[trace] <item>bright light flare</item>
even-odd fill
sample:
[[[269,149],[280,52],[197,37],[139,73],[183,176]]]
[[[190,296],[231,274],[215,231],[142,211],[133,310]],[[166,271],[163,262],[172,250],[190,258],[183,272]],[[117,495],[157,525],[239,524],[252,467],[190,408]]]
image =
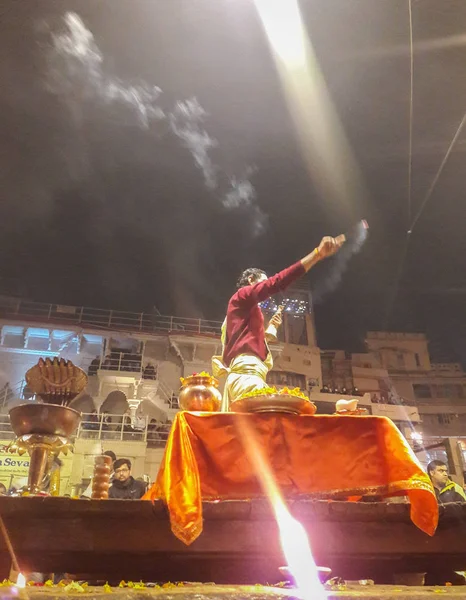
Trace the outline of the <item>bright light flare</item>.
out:
[[[305,600],[323,600],[328,597],[319,579],[317,567],[314,561],[307,534],[302,524],[292,517],[285,505],[279,497],[273,498],[268,497],[272,504],[279,529],[282,548],[289,569],[296,583],[300,596]]]
[[[282,61],[291,67],[304,66],[306,59],[305,32],[298,5],[296,0],[255,0],[256,7],[268,36],[270,42],[275,52]]]
[[[360,172],[333,104],[315,52],[308,35],[303,21],[297,0],[254,0],[256,8],[273,52],[285,96],[303,152],[306,164],[312,178],[320,188],[326,200],[346,209],[356,202],[360,202],[365,193]]]
[[[411,438],[413,442],[423,443],[423,437],[422,433],[418,432],[413,430],[411,433]]]
[[[326,600],[327,595],[319,579],[318,572],[311,550],[307,534],[303,526],[289,513],[262,447],[258,442],[255,432],[246,418],[240,419],[239,430],[249,459],[253,465],[256,476],[273,509],[279,530],[281,544],[288,568],[295,581],[299,595],[304,600]]]
[[[17,579],[16,583],[16,587],[21,588],[25,588],[26,586],[26,580],[25,576],[21,573],[19,573]]]

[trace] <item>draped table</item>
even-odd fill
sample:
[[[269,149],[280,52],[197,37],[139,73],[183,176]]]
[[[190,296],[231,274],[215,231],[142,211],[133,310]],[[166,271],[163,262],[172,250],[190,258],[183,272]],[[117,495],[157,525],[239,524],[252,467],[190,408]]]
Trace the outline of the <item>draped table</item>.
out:
[[[363,496],[388,496],[405,495],[409,497],[412,522],[427,534],[434,535],[438,520],[438,505],[430,479],[422,469],[412,450],[392,421],[385,417],[360,416],[263,414],[197,413],[183,411],[176,414],[162,461],[155,483],[143,498],[147,500],[161,499],[167,504],[172,530],[175,536],[186,544],[191,544],[202,532],[202,500],[250,499],[265,496],[257,478],[241,433],[241,427],[246,418],[248,427],[254,430],[256,437],[268,460],[277,484],[285,498],[313,497],[321,499],[358,499]]]

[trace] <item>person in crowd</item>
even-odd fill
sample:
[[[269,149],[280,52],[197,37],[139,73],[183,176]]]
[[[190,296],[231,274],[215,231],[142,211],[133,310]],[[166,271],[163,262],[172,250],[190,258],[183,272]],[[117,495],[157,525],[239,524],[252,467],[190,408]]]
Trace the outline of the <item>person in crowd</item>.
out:
[[[157,421],[156,419],[151,419],[148,425],[147,441],[148,443],[152,443],[156,442],[159,438],[157,431],[158,426]]]
[[[117,459],[116,454],[112,451],[108,450],[103,453],[104,456],[107,456],[111,458],[112,462],[111,467],[112,473],[110,477],[110,481],[112,481],[114,464]],[[92,496],[92,479],[91,481],[86,489],[81,496],[81,498],[90,499]]]
[[[105,369],[106,370],[114,370],[113,361],[112,357],[110,354],[105,357],[101,368]]]
[[[179,407],[179,402],[177,394],[174,392],[173,391],[169,400],[169,407],[172,409],[178,409]]]
[[[7,490],[6,486],[2,483],[0,481],[0,495],[3,496],[7,495]]]
[[[447,466],[444,462],[437,460],[432,460],[427,467],[427,472],[433,485],[439,505],[454,502],[466,502],[466,494],[462,487],[449,479]]]
[[[146,417],[143,415],[141,410],[138,410],[136,414],[134,425],[133,429],[137,432],[142,432],[145,430],[146,424]]]
[[[156,380],[157,376],[156,370],[153,364],[149,362],[145,367],[143,373],[143,378],[145,379],[152,380]]]
[[[95,410],[90,414],[84,416],[88,417],[83,421],[82,425],[82,429],[87,430],[98,430],[99,428],[99,420],[98,415],[96,410]]]
[[[129,412],[124,415],[123,414],[122,422],[123,432],[126,433],[134,433],[134,430]]]
[[[60,482],[60,470],[63,465],[63,461],[56,456],[52,459],[52,464],[48,474],[44,476],[41,485],[41,491],[48,493],[52,493],[52,488],[57,485],[57,492],[59,492]]]
[[[433,484],[437,499],[439,504],[443,504],[459,502],[466,503],[466,495],[462,487],[450,480],[448,476],[448,469],[447,464],[439,460],[433,460],[428,464],[427,469],[428,474]],[[452,570],[444,566],[434,568],[427,570],[425,577],[425,585],[444,585],[448,582],[453,585],[457,586],[466,584],[466,579],[462,574]]]
[[[100,356],[96,356],[91,362],[88,369],[88,375],[91,376],[96,375],[100,367],[100,364],[101,360]]]
[[[102,423],[102,429],[103,431],[107,431],[109,430],[112,423],[112,421],[108,411],[103,411],[101,415]]]
[[[130,459],[122,458],[115,461],[114,466],[114,477],[113,482],[109,489],[109,498],[113,499],[134,500],[140,499],[144,495],[146,486],[145,486],[144,482],[134,479],[131,474],[132,465]]]

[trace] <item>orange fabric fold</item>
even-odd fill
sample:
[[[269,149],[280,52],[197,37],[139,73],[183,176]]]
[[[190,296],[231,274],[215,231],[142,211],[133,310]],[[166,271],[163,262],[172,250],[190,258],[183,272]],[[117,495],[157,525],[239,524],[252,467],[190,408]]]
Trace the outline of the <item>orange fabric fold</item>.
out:
[[[264,496],[248,457],[241,436],[241,420],[247,418],[267,456],[278,485],[285,497],[308,496],[318,498],[345,499],[352,496],[383,495],[408,495],[411,505],[411,518],[414,524],[429,535],[435,534],[438,518],[438,504],[429,478],[423,471],[413,452],[393,422],[384,417],[264,414],[204,413],[181,412],[176,415],[156,482],[143,498],[148,500],[163,499],[167,504],[173,533],[186,544],[192,543],[202,532],[202,500],[250,498]]]

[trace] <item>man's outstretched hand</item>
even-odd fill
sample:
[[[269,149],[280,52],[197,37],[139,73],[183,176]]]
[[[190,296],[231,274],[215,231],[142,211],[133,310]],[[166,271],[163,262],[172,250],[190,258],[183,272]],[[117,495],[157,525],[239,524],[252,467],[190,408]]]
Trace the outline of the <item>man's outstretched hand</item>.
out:
[[[272,325],[278,329],[282,323],[282,312],[284,307],[282,306],[281,305],[271,318],[268,325]]]
[[[334,238],[327,236],[322,239],[317,249],[319,258],[327,258],[335,254],[341,247],[345,243],[346,239],[345,235],[342,234]]]

